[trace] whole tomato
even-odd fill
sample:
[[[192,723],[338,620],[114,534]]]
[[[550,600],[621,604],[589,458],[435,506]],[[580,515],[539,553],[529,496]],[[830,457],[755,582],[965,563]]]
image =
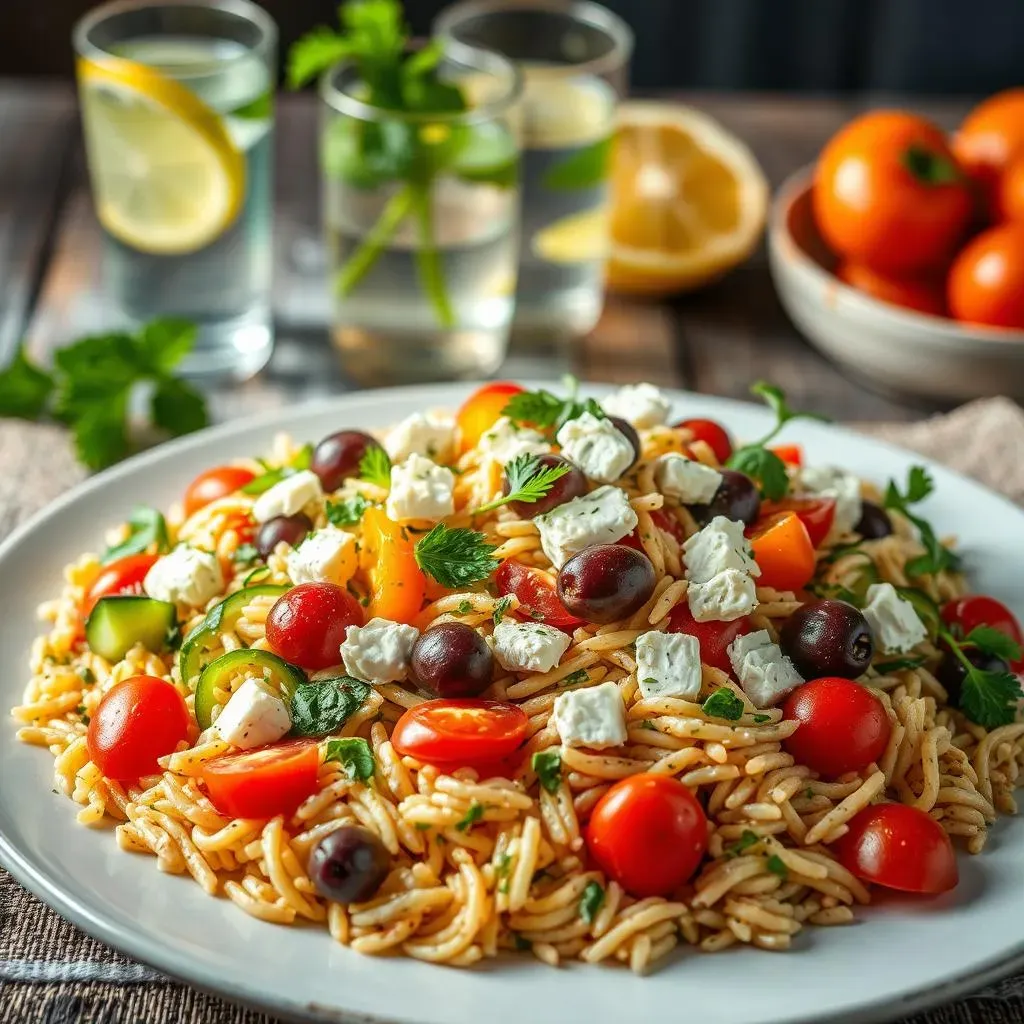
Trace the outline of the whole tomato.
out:
[[[940,129],[927,120],[906,112],[881,110],[858,117],[834,136],[822,152],[815,173],[812,200],[817,225],[829,247],[846,259],[860,262],[879,272],[900,275],[913,275],[947,266],[973,215],[971,191]]]
[[[1001,92],[985,100],[970,112],[954,136],[952,146],[957,159],[979,188],[989,216],[996,220],[1001,215],[1000,185],[1004,172],[1015,159],[1024,156],[1024,88],[1015,88]]]
[[[962,321],[998,327],[1024,329],[1024,221],[991,228],[975,237],[957,257],[950,270],[947,282],[947,297],[951,315]]]
[[[941,284],[928,278],[903,278],[880,274],[864,264],[847,261],[838,266],[836,274],[843,282],[883,302],[935,316],[946,316],[945,292]]]
[[[997,215],[999,220],[1020,222],[1024,221],[1024,155],[1016,158],[1006,169],[1001,176],[997,200],[998,206]]]

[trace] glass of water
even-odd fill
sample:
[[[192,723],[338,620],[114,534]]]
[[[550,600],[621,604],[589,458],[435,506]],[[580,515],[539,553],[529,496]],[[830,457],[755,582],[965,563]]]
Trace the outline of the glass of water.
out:
[[[187,319],[199,325],[197,344],[182,369],[189,375],[246,378],[259,370],[271,356],[273,341],[270,301],[273,95],[276,75],[276,26],[264,10],[247,0],[120,0],[91,10],[74,28],[80,101],[95,208],[104,234],[103,263],[106,292],[120,315],[136,323],[163,316]]]
[[[633,37],[628,25],[612,12],[594,3],[557,0],[466,0],[443,11],[434,25],[439,37],[498,51],[516,63],[524,78],[523,236],[513,337],[541,344],[588,332],[598,320],[603,303],[603,273],[608,244],[609,158],[617,102],[626,90]]]
[[[499,55],[452,42],[437,65],[437,80],[460,91],[462,109],[434,113],[386,109],[363,102],[366,90],[354,63],[345,62],[328,71],[321,80],[322,112],[321,146],[324,216],[333,309],[332,335],[347,376],[364,385],[483,377],[495,371],[505,357],[513,308],[518,249],[520,100],[520,79],[515,67]]]

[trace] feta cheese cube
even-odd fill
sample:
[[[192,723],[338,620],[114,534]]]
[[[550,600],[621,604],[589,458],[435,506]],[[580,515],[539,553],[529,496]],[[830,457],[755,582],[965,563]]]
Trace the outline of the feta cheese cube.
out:
[[[556,667],[571,642],[571,636],[551,626],[539,623],[522,623],[504,619],[494,629],[492,641],[495,656],[502,668],[508,671],[547,672]]]
[[[670,634],[654,631],[643,633],[636,641],[636,673],[640,691],[644,698],[665,697],[677,697],[692,699],[700,694],[702,679],[702,671],[699,641],[696,637],[688,634]]]
[[[862,509],[861,482],[857,477],[839,468],[830,466],[804,467],[800,472],[798,480],[801,491],[820,497],[836,499],[835,517],[831,535],[837,537],[851,532],[861,519]]]
[[[771,639],[770,634],[764,630],[737,638],[728,648],[729,657],[737,678],[744,692],[758,709],[774,705],[804,682],[792,662]]]
[[[281,697],[272,691],[263,680],[248,676],[230,698],[217,717],[212,728],[219,738],[241,749],[250,749],[277,741],[289,732],[292,725],[288,709]]]
[[[224,580],[219,560],[214,554],[185,545],[179,545],[168,554],[158,559],[148,571],[144,579],[143,588],[148,597],[192,607],[204,607],[210,599],[220,594],[224,586]]]
[[[402,463],[391,468],[391,489],[385,506],[387,516],[394,521],[410,519],[425,520],[439,520],[454,513],[454,490],[455,478],[450,469],[437,465],[428,458],[414,454]]]
[[[586,495],[581,496],[559,506],[534,520],[539,529],[542,549],[557,570],[571,557],[589,546],[617,542],[632,532],[638,524],[638,519],[625,492],[618,487],[605,485]]]
[[[355,678],[377,685],[404,680],[407,676],[413,648],[420,636],[420,631],[414,627],[375,616],[364,626],[348,626],[346,637],[340,647],[340,653],[346,672]]]
[[[866,592],[867,602],[862,611],[869,625],[875,644],[886,653],[906,653],[925,640],[929,634],[911,602],[901,597],[891,583],[872,584]]]
[[[599,419],[589,412],[585,412],[580,416],[566,422],[557,433],[557,440],[561,446],[563,455],[578,466],[588,478],[601,483],[613,483],[635,462],[637,455],[631,441],[607,419]]]
[[[593,687],[562,693],[555,700],[551,719],[563,743],[571,747],[585,747],[600,749],[624,745],[627,738],[624,704],[617,685],[611,681]]]
[[[683,547],[686,576],[692,583],[707,583],[719,574],[730,569],[760,577],[761,571],[753,557],[749,543],[744,534],[744,523],[717,516],[684,543]]]
[[[384,446],[393,463],[403,462],[414,454],[422,455],[438,462],[448,462],[454,454],[455,420],[449,416],[428,412],[412,414],[391,429],[386,436]]]
[[[639,429],[646,429],[666,423],[672,405],[657,387],[649,383],[624,386],[603,401],[602,406],[607,413],[626,420]]]
[[[517,456],[527,454],[538,455],[550,453],[552,448],[542,434],[531,428],[518,426],[506,417],[500,417],[489,430],[482,435],[478,444],[479,449],[486,455],[504,464]]]
[[[252,509],[253,518],[260,524],[277,517],[293,515],[301,511],[308,505],[322,498],[323,493],[320,481],[316,474],[309,470],[301,470],[284,478],[257,498]]]
[[[287,554],[286,565],[288,574],[294,584],[325,581],[343,586],[352,578],[358,566],[357,544],[354,535],[329,525],[306,537],[297,548]]]
[[[687,505],[702,504],[710,504],[724,479],[720,472],[697,461],[686,457],[678,453],[666,453],[656,460],[654,471],[654,479],[660,491],[665,495]]]
[[[699,622],[712,621],[732,621],[752,613],[757,606],[756,588],[752,575],[735,569],[728,569],[704,583],[690,583],[687,593],[688,605],[695,620]]]

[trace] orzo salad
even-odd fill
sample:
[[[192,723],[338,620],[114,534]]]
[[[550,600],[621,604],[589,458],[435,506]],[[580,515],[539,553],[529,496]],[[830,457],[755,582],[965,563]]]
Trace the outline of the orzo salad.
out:
[[[919,511],[934,485],[921,466],[904,480],[863,482],[839,466],[811,465],[783,433],[795,414],[778,388],[756,386],[777,420],[766,437],[738,442],[723,423],[687,418],[652,384],[629,385],[600,401],[497,382],[477,390],[455,414],[429,410],[372,435],[352,425],[307,445],[280,436],[269,453],[201,473],[172,509],[137,508],[109,537],[105,554],[85,554],[67,568],[63,592],[40,609],[50,631],[35,642],[17,736],[53,754],[57,790],[78,803],[81,824],[112,828],[117,844],[269,923],[321,922],[335,940],[365,954],[397,954],[463,967],[510,949],[546,961],[622,962],[641,972],[683,943],[711,952],[742,943],[785,951],[807,925],[846,925],[879,887],[928,896],[957,886],[956,847],[978,854],[997,815],[1016,812],[1013,793],[1024,765],[1021,626],[996,598],[969,593],[957,556]]]

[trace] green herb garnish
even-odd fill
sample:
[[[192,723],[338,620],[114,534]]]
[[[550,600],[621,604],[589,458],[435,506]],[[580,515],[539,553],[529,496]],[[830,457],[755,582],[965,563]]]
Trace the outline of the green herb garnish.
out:
[[[493,621],[495,626],[500,625],[512,602],[512,596],[505,596],[498,600],[495,604],[492,615]]]
[[[927,660],[923,657],[915,656],[890,659],[872,666],[878,674],[883,675],[902,670],[911,670],[921,667]]]
[[[771,716],[767,714],[753,714],[753,720],[755,724],[762,724],[771,720]]]
[[[369,744],[365,739],[357,737],[347,737],[328,741],[325,760],[339,762],[344,773],[353,781],[366,781],[372,778],[376,767],[374,754]]]
[[[385,489],[390,487],[392,463],[386,451],[378,445],[368,447],[359,461],[358,470],[360,478]]]
[[[565,464],[546,467],[542,467],[538,455],[524,454],[515,457],[506,465],[505,474],[509,489],[509,493],[476,509],[473,514],[479,514],[491,511],[512,502],[519,502],[533,504],[547,496],[556,482],[571,471],[571,466]]]
[[[267,467],[266,463],[260,462],[265,468],[264,472],[240,488],[241,493],[251,496],[261,495],[286,478],[291,476],[300,471],[308,469],[311,463],[312,448],[307,444],[295,454],[287,464],[276,467]]]
[[[234,565],[240,568],[246,568],[250,567],[260,560],[260,555],[258,550],[253,544],[247,543],[239,545],[235,550],[232,556],[232,561]]]
[[[976,650],[1008,662],[1015,662],[1022,657],[1021,647],[1011,638],[998,630],[987,627],[977,627],[961,641],[945,628],[940,631],[940,637],[963,666],[965,671],[957,706],[972,721],[988,730],[1015,722],[1018,702],[1024,698],[1020,679],[1010,671],[985,670],[978,667],[968,658],[967,650]]]
[[[739,840],[731,845],[725,848],[724,852],[727,859],[733,859],[741,855],[761,841],[761,837],[749,829],[743,831]]]
[[[83,685],[89,686],[94,685],[96,681],[96,677],[93,671],[87,666],[80,666],[76,671],[83,683]]]
[[[788,878],[788,868],[784,861],[777,855],[773,854],[767,860],[766,865],[769,871],[778,876],[785,882]]]
[[[917,528],[921,542],[926,550],[924,554],[907,562],[905,568],[909,574],[916,577],[938,573],[944,570],[956,570],[959,565],[958,557],[942,545],[928,522],[910,511],[910,507],[926,499],[934,490],[934,481],[923,466],[913,466],[909,472],[905,491],[901,492],[895,481],[890,481],[884,499],[885,508],[898,511]]]
[[[337,731],[351,715],[360,708],[370,694],[370,686],[347,675],[301,684],[296,688],[291,698],[292,733],[299,736],[325,736]]]
[[[455,826],[456,830],[462,832],[468,831],[473,825],[482,820],[484,813],[484,806],[478,802],[474,801],[470,806],[464,817]]]
[[[451,528],[439,523],[415,543],[414,556],[419,567],[441,585],[450,589],[457,589],[487,579],[498,567],[500,562],[492,557],[495,547],[487,542],[483,533],[465,528]]]
[[[561,398],[544,389],[533,392],[525,391],[512,395],[501,413],[515,423],[554,433],[565,423],[580,416],[585,412],[589,412],[597,418],[602,419],[607,417],[597,400],[591,398],[579,401],[574,391],[568,398]]]
[[[745,707],[742,700],[728,687],[719,687],[704,701],[702,708],[705,713],[713,717],[734,721],[742,717]]]
[[[563,687],[572,687],[589,681],[589,672],[585,669],[578,669],[571,673],[563,679],[559,685]]]
[[[474,609],[473,603],[468,600],[464,600],[459,603],[456,609],[457,614],[462,615],[469,615]]]
[[[605,891],[599,883],[591,881],[584,890],[581,896],[579,906],[579,913],[582,920],[587,924],[591,924],[605,902]]]
[[[158,553],[166,553],[169,548],[169,540],[165,518],[158,510],[140,505],[133,510],[128,520],[129,530],[128,537],[122,542],[108,549],[100,560],[105,564],[129,555],[142,553],[155,544]]]
[[[550,793],[554,794],[560,789],[562,781],[560,753],[556,750],[548,750],[535,753],[531,760],[531,767],[538,777],[539,782],[543,789]]]
[[[355,524],[361,521],[364,513],[371,504],[362,494],[357,494],[353,497],[334,502],[328,501],[325,507],[325,514],[328,521],[333,525],[341,527]]]

